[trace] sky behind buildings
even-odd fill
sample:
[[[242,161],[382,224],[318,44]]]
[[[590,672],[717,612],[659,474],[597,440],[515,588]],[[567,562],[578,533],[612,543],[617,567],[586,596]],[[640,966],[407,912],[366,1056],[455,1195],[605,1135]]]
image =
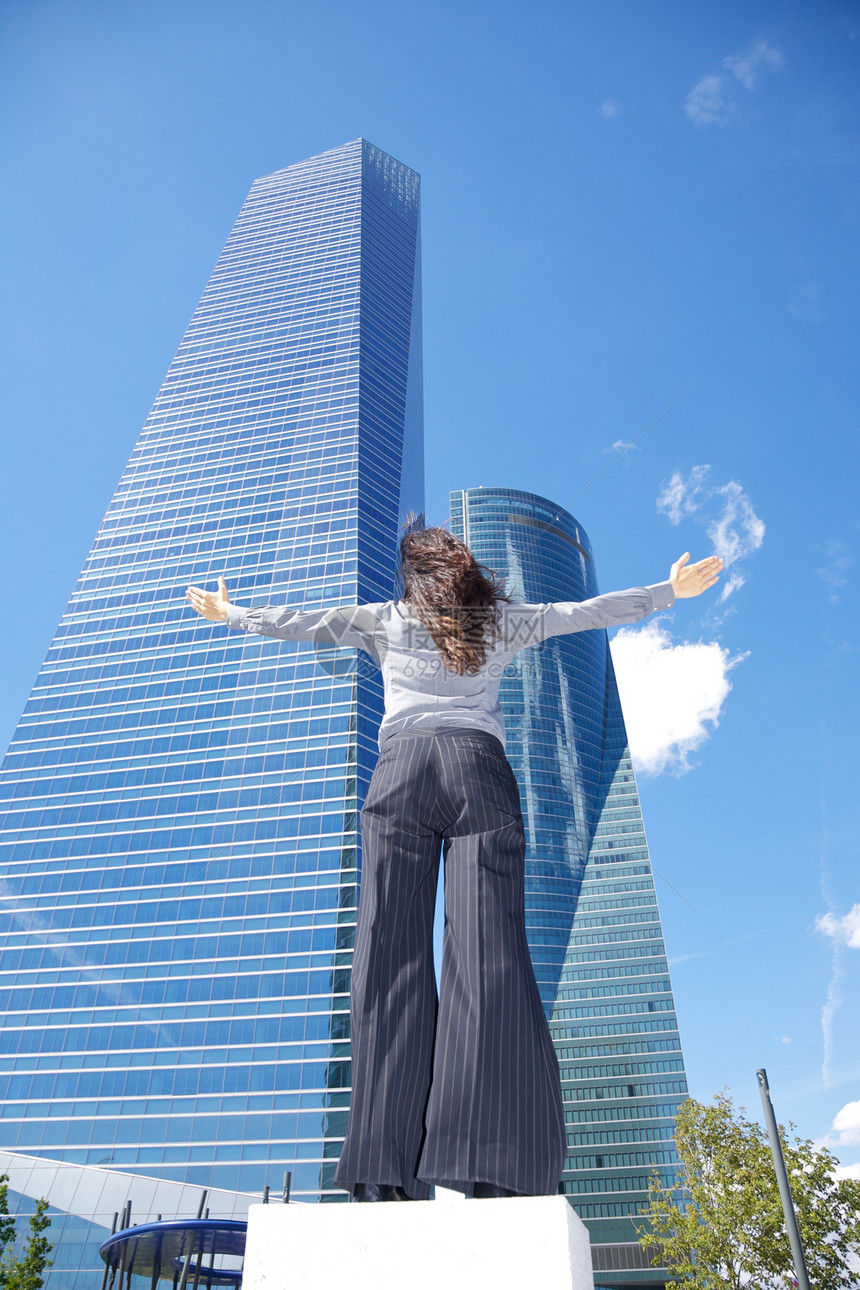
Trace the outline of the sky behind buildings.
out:
[[[717,550],[730,562],[720,592],[616,637],[614,648],[641,788],[692,1093],[706,1100],[722,1085],[757,1112],[756,1067],[767,1066],[777,1114],[832,1148],[860,1176],[860,879],[855,751],[858,695],[857,320],[860,9],[856,3],[511,3],[287,2],[7,3],[1,13],[5,270],[2,566],[8,618],[0,699],[0,742],[9,738],[102,515],[160,382],[252,180],[361,135],[422,173],[427,504],[431,521],[446,519],[449,490],[488,484],[536,491],[573,511],[591,536],[603,588],[662,580],[678,553]],[[609,463],[673,399],[633,446]]]

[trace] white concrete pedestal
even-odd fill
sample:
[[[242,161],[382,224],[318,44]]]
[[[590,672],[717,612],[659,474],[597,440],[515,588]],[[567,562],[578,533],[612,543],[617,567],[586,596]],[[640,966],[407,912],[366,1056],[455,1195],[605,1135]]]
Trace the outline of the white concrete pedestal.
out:
[[[510,1290],[538,1287],[542,1290],[593,1290],[590,1244],[586,1228],[562,1196],[398,1203],[260,1204],[250,1206],[242,1290],[323,1290],[341,1285],[347,1290]]]

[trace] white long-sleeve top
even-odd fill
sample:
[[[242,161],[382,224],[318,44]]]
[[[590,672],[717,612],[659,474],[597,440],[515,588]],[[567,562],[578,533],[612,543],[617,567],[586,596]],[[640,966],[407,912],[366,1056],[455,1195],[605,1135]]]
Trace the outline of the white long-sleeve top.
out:
[[[669,608],[674,602],[674,592],[669,582],[610,593],[580,602],[500,604],[500,636],[488,650],[485,664],[475,675],[459,675],[447,668],[429,631],[403,600],[307,611],[284,606],[244,607],[229,605],[227,622],[231,628],[292,641],[307,641],[362,649],[376,661],[383,675],[385,711],[379,734],[380,748],[391,735],[409,729],[424,731],[446,727],[473,727],[486,731],[505,743],[504,721],[498,697],[501,677],[514,656],[521,650],[556,635],[603,628],[639,621],[651,612]]]

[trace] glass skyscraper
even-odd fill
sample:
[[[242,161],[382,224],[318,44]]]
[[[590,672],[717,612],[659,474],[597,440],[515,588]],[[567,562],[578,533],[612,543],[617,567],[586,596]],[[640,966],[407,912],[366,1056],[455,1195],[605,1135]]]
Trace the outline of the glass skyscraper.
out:
[[[646,1199],[649,1174],[674,1177],[673,1120],[687,1090],[671,986],[642,815],[605,631],[594,631],[554,638],[519,654],[501,681],[500,699],[505,716],[509,758],[519,781],[526,825],[526,907],[530,950],[560,1063],[568,1142],[563,1188],[591,1233],[596,1283],[609,1286],[661,1284],[661,1277],[638,1248],[634,1223]],[[480,562],[504,576],[509,595],[532,603],[586,599],[599,593],[591,543],[576,519],[545,498],[512,489],[478,488],[451,493],[452,531],[465,540]]]
[[[357,814],[375,759],[382,683],[352,655],[246,637],[198,620],[183,597],[189,582],[210,585],[223,573],[236,603],[284,602],[320,606],[390,599],[395,589],[397,540],[404,515],[423,508],[419,175],[362,139],[255,181],[201,298],[114,494],[0,770],[3,866],[0,953],[0,1149],[244,1193],[279,1187],[290,1170],[294,1199],[346,1199],[330,1185],[345,1125],[349,1080],[348,996],[358,874]],[[82,1253],[70,1226],[48,1285],[98,1286],[98,1258]],[[94,1269],[74,1278],[75,1257]]]
[[[133,450],[0,769],[0,1165],[26,1180],[32,1158],[63,1164],[32,1168],[26,1196],[41,1195],[40,1177],[60,1180],[51,1238],[58,1242],[48,1288],[95,1290],[101,1281],[96,1250],[111,1212],[134,1192],[134,1222],[189,1202],[179,1186],[208,1187],[214,1215],[238,1213],[268,1182],[277,1194],[288,1171],[294,1200],[345,1200],[331,1182],[344,1131],[350,1086],[348,1000],[359,864],[357,817],[374,763],[382,697],[379,676],[363,655],[230,633],[194,616],[184,590],[225,576],[235,602],[321,606],[384,600],[396,594],[396,545],[404,518],[423,509],[419,176],[360,139],[254,183]],[[604,633],[553,640],[518,657],[502,687],[511,759],[520,780],[528,829],[528,936],[561,1064],[570,1140],[564,1186],[596,1241],[597,1280],[608,1285],[657,1282],[634,1248],[633,1223],[651,1167],[670,1168],[672,1115],[686,1088],[645,835]],[[452,527],[527,600],[582,598],[597,592],[589,541],[572,517],[540,498],[510,490],[479,489],[452,495]]]

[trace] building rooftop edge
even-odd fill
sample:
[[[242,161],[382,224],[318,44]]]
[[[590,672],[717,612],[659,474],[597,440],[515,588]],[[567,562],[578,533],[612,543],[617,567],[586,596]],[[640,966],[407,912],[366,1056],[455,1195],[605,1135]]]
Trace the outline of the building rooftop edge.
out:
[[[449,497],[459,492],[466,496],[483,493],[488,494],[500,493],[509,496],[543,504],[555,513],[557,518],[566,517],[580,529],[584,529],[582,523],[566,507],[558,505],[554,500],[527,490],[513,488],[503,485],[480,485],[470,488],[454,489],[450,490]]]
[[[368,147],[373,148],[387,156],[393,161],[415,174],[419,174],[414,168],[403,162],[362,135],[336,146],[306,157],[258,177],[254,182],[259,183],[285,173],[295,168],[304,166],[314,161],[353,149]]]

